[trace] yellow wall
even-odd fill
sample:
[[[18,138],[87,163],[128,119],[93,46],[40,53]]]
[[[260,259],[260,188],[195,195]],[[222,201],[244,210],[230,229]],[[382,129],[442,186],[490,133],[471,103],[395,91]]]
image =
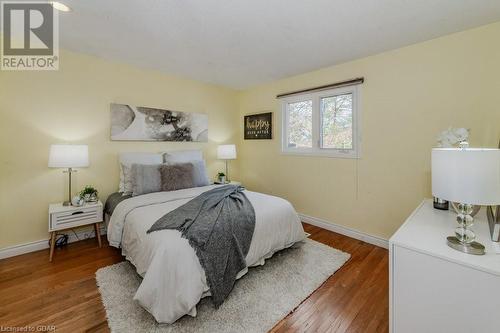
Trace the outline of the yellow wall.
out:
[[[60,55],[60,71],[12,72],[0,71],[0,248],[46,239],[48,235],[47,209],[50,202],[59,202],[66,198],[67,188],[67,175],[60,169],[47,168],[49,146],[53,143],[84,143],[89,145],[90,167],[78,170],[73,179],[75,192],[87,184],[96,185],[102,199],[116,190],[119,182],[118,151],[159,151],[200,148],[204,150],[211,176],[223,168],[222,162],[215,160],[216,143],[232,143],[236,141],[238,117],[236,95],[233,90],[142,70],[118,63],[109,62],[88,56],[62,51]],[[110,102],[124,103],[190,112],[202,112],[209,114],[209,143],[183,143],[119,142],[110,141]]]
[[[245,141],[240,138],[239,149],[241,180],[251,189],[281,196],[291,201],[298,212],[388,239],[424,197],[430,197],[430,151],[436,141],[437,134],[449,126],[471,128],[471,145],[497,147],[500,136],[500,23],[490,25],[320,70],[258,86],[242,93],[240,97],[240,125],[244,114],[273,111],[275,129],[273,141]],[[360,160],[280,155],[281,125],[280,103],[274,98],[277,94],[331,83],[364,75],[366,82],[362,85],[361,106],[362,156]]]
[[[217,143],[238,143],[238,159],[232,166],[232,178],[242,180],[250,189],[281,196],[291,201],[299,212],[385,238],[389,237],[423,198],[430,196],[430,150],[438,133],[449,126],[472,128],[472,145],[497,147],[500,132],[500,23],[483,27],[259,86],[242,92],[160,74],[65,51],[61,52],[60,70],[52,72],[0,72],[0,248],[47,238],[47,204],[65,199],[68,178],[60,170],[47,168],[49,144],[64,142],[89,144],[91,166],[78,172],[74,177],[75,191],[87,183],[98,187],[102,200],[117,189],[119,178],[117,156],[120,151],[156,151],[197,148],[203,149],[209,165],[210,175],[223,168],[223,164],[214,157]],[[362,158],[358,160],[280,155],[281,117],[275,94],[334,82],[364,75],[361,99]],[[125,103],[191,112],[209,113],[209,143],[110,142],[109,102]],[[243,114],[274,111],[274,140],[242,141]]]

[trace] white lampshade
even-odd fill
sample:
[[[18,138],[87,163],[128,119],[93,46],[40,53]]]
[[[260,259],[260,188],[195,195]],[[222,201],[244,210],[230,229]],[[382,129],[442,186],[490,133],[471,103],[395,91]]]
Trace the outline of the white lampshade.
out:
[[[56,145],[51,145],[50,149],[48,166],[55,168],[68,168],[87,167],[89,164],[88,149],[88,145],[76,145],[58,144],[54,144]]]
[[[466,148],[467,149],[455,148],[437,148],[432,150],[432,193],[434,197],[454,202],[477,205],[496,205],[500,204],[500,149]]]
[[[230,144],[228,145],[219,145],[217,148],[217,158],[223,160],[229,160],[236,159],[236,148],[234,144]]]

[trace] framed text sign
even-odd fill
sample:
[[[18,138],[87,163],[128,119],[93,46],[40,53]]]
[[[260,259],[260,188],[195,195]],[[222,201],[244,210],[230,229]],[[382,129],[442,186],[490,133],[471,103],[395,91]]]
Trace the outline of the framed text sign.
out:
[[[267,112],[269,113],[264,113],[244,116],[244,140],[259,139],[272,139],[272,112]]]

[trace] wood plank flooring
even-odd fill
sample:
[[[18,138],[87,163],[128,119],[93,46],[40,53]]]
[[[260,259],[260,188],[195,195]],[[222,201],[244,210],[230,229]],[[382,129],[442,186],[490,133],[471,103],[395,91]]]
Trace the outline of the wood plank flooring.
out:
[[[90,239],[71,244],[63,249],[56,249],[53,263],[48,263],[48,249],[11,258],[0,260],[0,327],[54,326],[57,332],[109,332],[105,314],[95,282],[95,270],[124,260],[117,249],[108,246],[107,242],[103,242],[103,248],[98,248],[96,239]],[[296,309],[273,328],[272,332],[388,332],[388,251],[366,243],[310,225],[304,224],[305,230],[311,234],[310,238],[351,254],[351,259]]]

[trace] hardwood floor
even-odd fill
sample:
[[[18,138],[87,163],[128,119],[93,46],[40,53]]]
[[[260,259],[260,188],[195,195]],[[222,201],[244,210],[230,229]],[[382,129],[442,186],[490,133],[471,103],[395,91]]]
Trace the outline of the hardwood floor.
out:
[[[311,234],[310,238],[351,254],[350,260],[332,276],[294,311],[274,327],[273,332],[388,332],[389,297],[388,290],[388,250],[310,225],[304,224],[305,230]]]
[[[48,263],[48,250],[40,251],[6,259],[0,261],[0,327],[54,326],[57,332],[109,332],[104,311],[95,282],[95,270],[124,260],[117,249],[108,246],[106,241],[100,249],[95,238],[71,244],[64,249],[56,249],[53,263]],[[310,225],[304,224],[305,230],[311,234],[310,238],[331,246],[351,254],[351,259],[295,310],[275,326],[271,332],[388,332],[388,251],[366,243]]]

